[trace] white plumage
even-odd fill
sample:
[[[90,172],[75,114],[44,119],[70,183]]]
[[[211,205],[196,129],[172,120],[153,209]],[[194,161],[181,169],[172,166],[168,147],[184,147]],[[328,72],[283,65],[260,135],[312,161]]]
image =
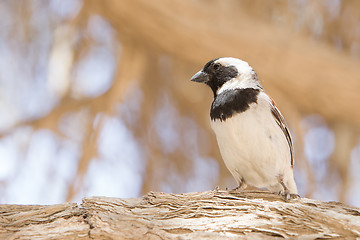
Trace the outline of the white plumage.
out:
[[[266,188],[274,192],[283,192],[283,188],[279,182],[277,177],[282,177],[285,184],[289,189],[290,193],[297,194],[297,190],[293,175],[293,171],[290,159],[291,159],[289,146],[285,136],[273,117],[270,110],[271,106],[271,100],[265,93],[261,92],[258,97],[258,102],[251,104],[249,109],[244,112],[236,114],[224,121],[216,120],[211,120],[211,126],[216,135],[217,140],[222,157],[227,167],[240,186],[242,179],[248,184],[260,188]]]
[[[266,94],[261,85],[254,70],[250,67],[248,63],[239,59],[226,57],[214,59],[208,62],[203,69],[193,76],[192,81],[205,83],[211,88],[214,94],[214,100],[211,107],[211,126],[216,136],[222,157],[227,167],[239,185],[238,189],[243,189],[248,184],[260,188],[266,188],[273,192],[284,193],[286,201],[292,195],[297,195],[297,189],[293,174],[293,148],[290,134],[283,117],[272,99]]]

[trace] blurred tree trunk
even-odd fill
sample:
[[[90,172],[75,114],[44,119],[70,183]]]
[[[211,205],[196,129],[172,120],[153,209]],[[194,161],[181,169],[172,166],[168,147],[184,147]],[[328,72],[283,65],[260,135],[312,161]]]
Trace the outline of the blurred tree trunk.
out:
[[[253,239],[302,238],[353,238],[360,237],[360,209],[335,202],[322,202],[305,198],[293,200],[287,203],[283,201],[282,197],[263,191],[248,191],[231,195],[227,191],[213,190],[215,191],[181,194],[150,193],[143,198],[131,199],[122,199],[102,197],[85,198],[81,205],[70,203],[48,206],[38,206],[4,205],[0,206],[0,239],[180,239],[220,239],[249,238]]]
[[[301,156],[305,131],[299,126],[303,117],[312,114],[319,114],[330,124],[330,128],[336,131],[336,155],[330,164],[340,177],[338,190],[340,200],[346,200],[349,186],[348,173],[351,149],[355,148],[360,122],[360,111],[353,111],[359,108],[360,96],[355,89],[360,89],[360,74],[359,61],[346,52],[337,50],[331,43],[331,37],[326,41],[317,41],[311,34],[296,30],[295,16],[290,17],[288,1],[188,1],[174,0],[170,2],[165,0],[149,1],[141,0],[103,1],[89,0],[84,2],[81,13],[74,22],[75,26],[85,26],[92,15],[99,15],[105,18],[112,26],[125,53],[121,57],[120,62],[127,63],[118,73],[116,80],[125,86],[135,78],[124,75],[131,71],[135,74],[144,95],[140,127],[135,125],[131,127],[136,136],[147,144],[147,165],[146,176],[143,183],[143,193],[152,190],[159,190],[160,182],[166,182],[167,173],[160,175],[152,169],[161,169],[163,163],[158,159],[165,159],[169,157],[163,150],[163,146],[149,139],[149,130],[153,124],[153,118],[164,92],[171,96],[181,116],[192,116],[200,126],[209,129],[208,109],[212,97],[207,88],[196,87],[187,80],[208,61],[216,57],[228,56],[237,57],[247,61],[254,68],[267,91],[273,96],[294,132],[296,137],[296,156]],[[189,150],[179,148],[171,158],[173,163],[178,163],[176,168],[183,176],[191,166],[191,160],[186,161],[182,153]],[[309,163],[305,162],[305,155],[297,158],[297,166],[301,166],[307,173],[308,186],[318,187]],[[213,136],[207,144],[199,142],[200,149],[211,149],[206,153],[217,159],[221,159],[215,139]],[[220,160],[220,178],[217,183],[223,186],[228,172]],[[274,16],[278,16],[281,11],[288,14],[284,22],[274,22]],[[339,131],[335,129],[339,123],[347,126]],[[175,191],[183,191],[180,186],[176,186]],[[178,132],[184,132],[185,128],[178,127]],[[181,166],[185,166],[186,171],[181,171]],[[312,190],[308,190],[308,196],[312,195]],[[344,135],[343,129],[350,129]],[[159,61],[165,57],[169,61]]]
[[[121,41],[130,41],[145,51],[155,51],[194,65],[194,72],[200,69],[207,61],[217,57],[233,56],[246,60],[254,67],[267,90],[276,92],[280,102],[288,102],[304,113],[319,113],[331,122],[340,120],[354,126],[360,126],[360,111],[353,111],[359,106],[360,96],[354,89],[360,89],[360,75],[359,62],[349,55],[343,54],[326,44],[309,41],[309,36],[297,34],[290,28],[280,25],[276,25],[260,16],[249,13],[251,9],[231,0],[228,5],[220,1],[214,1],[209,4],[205,1],[185,1],[177,0],[169,2],[164,0],[149,2],[144,0],[102,1],[85,1],[81,17],[86,18],[92,14],[99,14],[105,17],[116,30]],[[150,83],[155,84],[156,79],[151,79]],[[189,89],[186,91],[198,91]]]

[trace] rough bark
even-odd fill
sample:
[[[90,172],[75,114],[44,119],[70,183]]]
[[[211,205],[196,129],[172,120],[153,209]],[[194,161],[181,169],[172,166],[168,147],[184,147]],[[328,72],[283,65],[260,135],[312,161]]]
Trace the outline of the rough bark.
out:
[[[143,198],[129,199],[124,199],[104,197],[95,197],[85,198],[81,204],[70,203],[48,206],[0,205],[0,239],[7,239],[234,239],[245,238],[253,239],[304,238],[308,239],[325,238],[353,238],[360,237],[360,209],[335,202],[324,202],[303,198],[295,199],[285,203],[282,197],[263,191],[245,191],[241,193],[231,194],[227,191],[215,190],[214,191],[180,194],[171,194],[151,192]]]

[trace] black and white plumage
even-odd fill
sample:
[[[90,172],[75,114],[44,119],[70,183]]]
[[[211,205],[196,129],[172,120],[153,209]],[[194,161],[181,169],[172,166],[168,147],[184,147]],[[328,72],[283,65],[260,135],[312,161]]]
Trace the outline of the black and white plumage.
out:
[[[260,188],[266,188],[273,192],[284,193],[286,201],[291,196],[297,196],[297,187],[293,175],[293,169],[294,161],[292,140],[287,126],[283,117],[271,97],[267,95],[261,85],[255,72],[247,62],[234,58],[227,57],[213,59],[206,64],[203,69],[192,77],[191,81],[206,83],[212,89],[214,96],[210,113],[212,129],[215,133],[222,157],[227,167],[239,185],[238,189],[244,189],[248,184]]]

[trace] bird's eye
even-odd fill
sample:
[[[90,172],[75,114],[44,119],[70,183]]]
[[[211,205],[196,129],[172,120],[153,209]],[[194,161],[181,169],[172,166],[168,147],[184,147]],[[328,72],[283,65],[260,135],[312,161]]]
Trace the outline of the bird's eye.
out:
[[[220,64],[219,63],[215,63],[217,64],[214,64],[213,68],[215,69],[213,70],[218,70],[220,68]]]

